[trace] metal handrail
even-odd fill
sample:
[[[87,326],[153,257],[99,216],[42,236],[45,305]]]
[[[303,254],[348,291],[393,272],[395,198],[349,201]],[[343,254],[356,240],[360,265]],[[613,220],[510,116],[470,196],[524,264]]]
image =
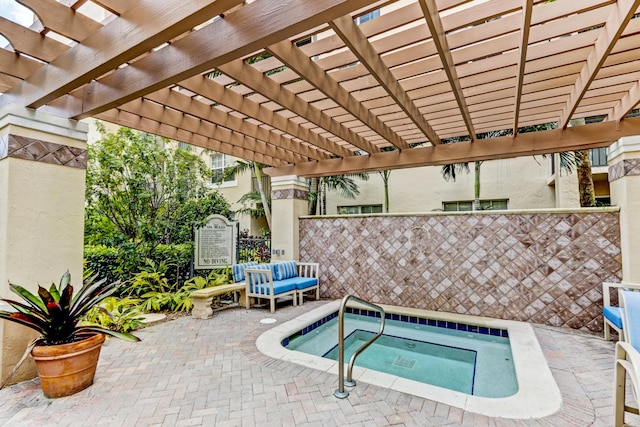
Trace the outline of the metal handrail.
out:
[[[358,355],[363,351],[380,336],[381,336],[384,330],[385,320],[385,313],[383,308],[374,304],[365,301],[352,295],[346,295],[343,299],[340,305],[338,316],[338,370],[339,380],[338,389],[334,391],[334,396],[338,398],[345,398],[349,395],[349,391],[345,390],[344,386],[354,387],[357,383],[352,378],[352,372],[353,366]],[[347,380],[344,379],[344,313],[347,302],[352,299],[362,304],[380,312],[381,314],[381,320],[380,329],[377,334],[364,344],[360,348],[354,352],[350,359],[347,372]]]

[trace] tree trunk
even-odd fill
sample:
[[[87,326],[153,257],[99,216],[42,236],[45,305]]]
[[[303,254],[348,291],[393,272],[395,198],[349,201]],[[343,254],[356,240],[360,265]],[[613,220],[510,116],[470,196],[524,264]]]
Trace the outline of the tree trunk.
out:
[[[380,172],[383,180],[384,185],[385,213],[389,213],[389,180],[391,171],[389,170],[385,170]]]
[[[267,198],[262,184],[262,174],[258,164],[254,162],[254,169],[257,181],[259,191],[263,207],[268,228],[271,230],[271,213]]]
[[[309,202],[308,215],[317,215],[318,198],[319,196],[318,192],[319,184],[319,178],[311,178],[310,195],[313,197],[310,197]]]
[[[472,210],[477,211],[475,210],[480,210],[480,169],[482,162],[477,160],[474,164],[474,198]]]
[[[592,177],[590,155],[590,150],[582,150],[575,153],[581,161],[577,168],[579,192],[580,198],[580,207],[591,207],[596,206],[595,199],[595,191]]]

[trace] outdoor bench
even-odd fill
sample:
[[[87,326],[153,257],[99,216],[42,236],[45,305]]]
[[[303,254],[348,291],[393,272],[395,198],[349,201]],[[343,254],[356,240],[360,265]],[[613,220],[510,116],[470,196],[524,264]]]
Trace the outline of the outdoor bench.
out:
[[[240,292],[239,301],[242,302],[245,298],[244,296],[246,288],[245,283],[233,283],[231,284],[221,285],[200,289],[192,292],[190,296],[193,302],[192,317],[198,319],[207,319],[213,317],[213,310],[212,308],[213,298],[230,292]]]
[[[263,264],[248,266],[243,270],[246,277],[246,289],[245,293],[246,307],[250,308],[250,297],[269,299],[271,313],[275,312],[275,300],[280,297],[291,295],[293,299],[293,305],[303,304],[304,292],[315,291],[315,298],[319,300],[318,263],[308,263],[292,261],[283,261],[270,264]]]

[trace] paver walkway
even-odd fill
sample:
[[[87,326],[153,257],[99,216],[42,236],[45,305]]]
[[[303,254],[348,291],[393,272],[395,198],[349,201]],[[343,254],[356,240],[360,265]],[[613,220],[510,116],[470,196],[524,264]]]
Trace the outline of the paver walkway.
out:
[[[272,315],[265,310],[237,308],[216,313],[211,320],[197,320],[187,317],[150,327],[138,332],[143,341],[134,345],[113,339],[103,348],[94,386],[73,396],[52,400],[44,397],[35,379],[0,390],[0,426],[195,426],[326,426],[349,425],[384,426],[389,425],[434,426],[610,426],[612,422],[613,343],[596,338],[543,327],[535,327],[536,333],[563,396],[562,410],[552,416],[536,420],[509,420],[485,417],[435,402],[361,383],[351,393],[348,399],[338,400],[332,395],[337,383],[337,376],[266,357],[256,350],[255,339],[272,325],[260,324],[261,318],[272,317],[281,323],[318,306],[321,302],[306,302],[302,307],[283,306]]]

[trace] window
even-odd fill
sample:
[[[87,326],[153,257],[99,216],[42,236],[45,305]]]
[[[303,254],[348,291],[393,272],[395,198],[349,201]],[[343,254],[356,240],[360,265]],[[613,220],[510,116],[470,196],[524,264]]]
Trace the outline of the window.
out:
[[[607,155],[606,148],[599,148],[595,149],[590,149],[590,159],[592,167],[607,166],[608,165],[607,160]]]
[[[183,142],[179,142],[179,148],[185,151],[191,151],[191,145],[187,143]]]
[[[343,215],[363,214],[376,213],[382,213],[382,204],[376,205],[368,205],[346,206],[338,206],[338,214]]]
[[[443,202],[443,211],[473,211],[473,201],[453,201],[451,202]],[[508,199],[501,199],[497,200],[480,200],[480,210],[504,210],[508,209]]]
[[[214,153],[211,157],[211,169],[213,174],[212,179],[212,183],[216,184],[220,184],[229,183],[235,182],[235,174],[230,174],[226,177],[224,172],[236,162],[230,158],[230,157],[222,153]]]
[[[378,9],[358,17],[354,20],[356,24],[360,25],[361,24],[368,21],[380,16],[380,10]]]

